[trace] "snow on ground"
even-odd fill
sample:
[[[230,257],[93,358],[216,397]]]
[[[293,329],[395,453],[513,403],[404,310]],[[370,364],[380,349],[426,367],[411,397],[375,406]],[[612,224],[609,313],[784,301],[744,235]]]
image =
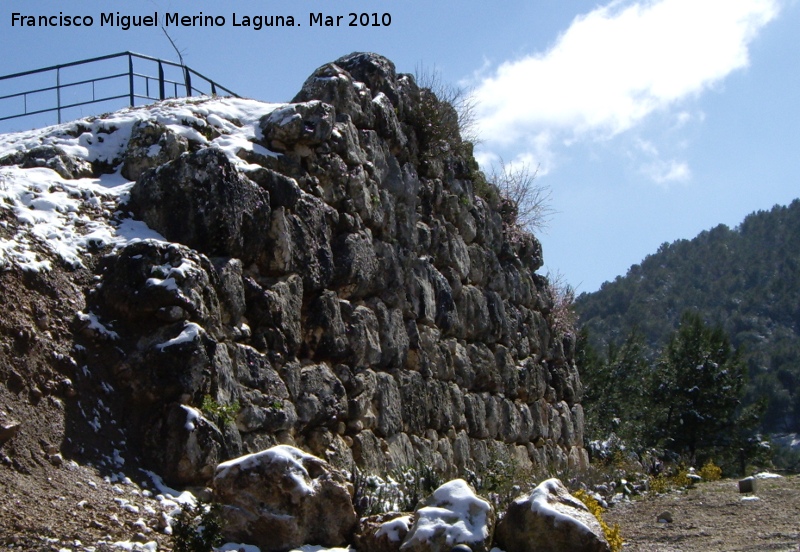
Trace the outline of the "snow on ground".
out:
[[[289,552],[355,552],[355,549],[349,548],[327,548],[319,546],[313,545],[306,545],[293,550]]]
[[[223,98],[193,97],[165,101],[148,106],[124,109],[100,118],[90,117],[59,125],[28,131],[0,135],[0,157],[16,151],[25,151],[41,145],[55,146],[66,153],[90,162],[99,161],[114,164],[125,150],[134,124],[142,120],[152,120],[189,139],[204,145],[212,144],[226,152],[233,163],[243,162],[235,156],[241,148],[250,151],[259,149],[250,139],[261,137],[258,120],[284,104],[270,104],[253,100],[237,98]],[[210,142],[197,130],[210,126],[223,134]]]
[[[189,491],[178,491],[167,486],[161,477],[153,472],[148,470],[142,470],[151,480],[155,487],[161,494],[155,497],[160,502],[170,501],[174,503],[176,507],[179,505],[186,505],[190,507],[196,506],[197,500],[195,496]]]
[[[116,549],[137,552],[155,552],[159,549],[157,543],[153,541],[146,543],[141,543],[128,541],[114,542],[111,546]]]
[[[92,330],[99,334],[104,336],[111,340],[115,340],[119,339],[119,334],[112,330],[102,323],[99,320],[95,314],[90,312],[85,313],[79,310],[76,317],[87,325],[87,328]]]
[[[0,239],[0,270],[15,264],[26,270],[38,271],[51,269],[50,260],[37,251],[43,248],[61,259],[66,264],[75,268],[83,266],[82,254],[91,249],[97,249],[109,245],[123,245],[128,239],[117,236],[112,220],[112,213],[117,207],[119,195],[129,189],[132,183],[126,183],[113,187],[106,187],[102,179],[89,178],[74,180],[65,180],[50,168],[34,168],[24,169],[13,166],[0,168],[0,216],[6,235]],[[18,224],[8,224],[10,218],[15,218]]]
[[[762,472],[755,475],[756,479],[776,479],[784,477],[778,474],[767,472]]]
[[[281,105],[236,98],[186,98],[166,101],[150,106],[122,110],[100,118],[87,118],[41,129],[0,135],[0,159],[16,152],[24,152],[39,146],[54,146],[67,154],[89,162],[101,162],[117,168],[116,172],[96,178],[65,179],[49,168],[21,168],[17,166],[0,166],[0,271],[15,265],[27,271],[50,271],[52,255],[74,268],[83,267],[83,259],[87,252],[110,246],[120,248],[132,242],[147,239],[165,240],[162,236],[147,227],[143,222],[130,219],[120,208],[126,201],[133,183],[124,179],[118,171],[134,125],[141,120],[155,121],[192,141],[221,149],[236,167],[247,168],[248,164],[237,156],[241,150],[254,151],[263,155],[276,155],[251,141],[260,136],[259,119]],[[210,141],[198,130],[212,126],[221,135]]]

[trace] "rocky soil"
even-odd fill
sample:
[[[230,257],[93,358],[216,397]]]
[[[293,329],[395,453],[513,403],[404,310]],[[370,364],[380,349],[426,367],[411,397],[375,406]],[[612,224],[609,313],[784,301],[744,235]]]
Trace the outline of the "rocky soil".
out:
[[[40,466],[25,473],[6,468],[0,468],[0,550],[99,552],[107,550],[169,550],[170,538],[158,529],[163,526],[162,515],[167,511],[155,497],[158,491],[139,487],[148,480],[143,474],[137,483],[114,476],[103,476],[97,469],[68,462],[58,468],[44,460]]]
[[[701,552],[766,551],[797,552],[800,548],[800,475],[777,479],[759,480],[755,495],[739,495],[737,481],[732,480],[704,483],[689,491],[639,499],[618,505],[607,512],[606,519],[611,524],[618,523],[626,540],[625,550],[645,552]],[[671,512],[673,523],[659,523],[656,518],[664,512]]]

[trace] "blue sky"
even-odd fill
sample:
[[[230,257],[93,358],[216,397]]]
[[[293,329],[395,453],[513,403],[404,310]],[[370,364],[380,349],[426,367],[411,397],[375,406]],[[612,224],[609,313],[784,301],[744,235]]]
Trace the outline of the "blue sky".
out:
[[[174,12],[225,16],[225,27],[171,27],[170,32],[189,66],[245,96],[267,101],[288,101],[316,67],[353,51],[376,51],[393,60],[401,72],[436,68],[444,81],[471,87],[477,96],[481,144],[477,155],[487,169],[499,160],[540,167],[537,182],[552,191],[553,218],[541,237],[547,270],[559,273],[579,291],[593,291],[666,242],[692,236],[721,222],[733,227],[752,211],[787,203],[800,195],[800,6],[798,0],[707,0],[597,1],[511,0],[493,4],[476,0],[300,1],[291,3],[259,0],[144,0],[137,3],[106,0],[4,0],[0,5],[0,75],[127,50],[172,60],[177,55],[159,28],[122,29],[99,26],[99,14],[110,11],[131,15]],[[90,28],[12,28],[11,12],[35,15],[92,15],[96,23]],[[232,26],[234,12],[238,20],[255,15],[294,15],[300,27],[256,29]],[[359,28],[345,26],[350,12],[391,13],[390,26]],[[339,28],[311,28],[308,13],[345,16]],[[0,124],[0,131],[26,128],[41,123],[21,120]],[[0,96],[9,87],[0,81]]]

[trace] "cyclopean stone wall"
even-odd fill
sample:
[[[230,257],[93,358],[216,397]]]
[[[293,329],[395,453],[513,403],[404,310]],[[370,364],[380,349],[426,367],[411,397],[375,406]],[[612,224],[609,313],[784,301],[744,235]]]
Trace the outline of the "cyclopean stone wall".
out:
[[[379,472],[416,465],[431,466],[450,476],[463,475],[496,460],[512,458],[522,467],[560,468],[585,466],[581,386],[573,358],[574,339],[554,331],[549,283],[535,272],[542,266],[542,248],[534,236],[511,230],[503,221],[496,196],[479,180],[470,147],[443,125],[454,113],[417,87],[412,76],[397,74],[391,61],[373,54],[352,54],[320,68],[306,81],[296,99],[264,116],[254,133],[255,147],[239,154],[248,164],[233,164],[220,150],[202,146],[153,121],[137,125],[128,144],[121,173],[137,180],[126,208],[174,244],[140,241],[105,257],[99,267],[100,282],[87,301],[99,320],[114,320],[118,340],[84,331],[88,347],[97,349],[96,359],[108,364],[127,405],[130,440],[150,467],[174,483],[205,484],[220,461],[279,443],[298,446],[344,467]]]

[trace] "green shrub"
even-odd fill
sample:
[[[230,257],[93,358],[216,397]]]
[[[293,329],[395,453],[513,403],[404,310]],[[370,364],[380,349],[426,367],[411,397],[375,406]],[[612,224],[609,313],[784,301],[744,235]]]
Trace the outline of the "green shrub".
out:
[[[480,170],[474,169],[472,175],[472,177],[475,195],[485,200],[490,207],[494,208],[498,208],[500,203],[500,192],[498,187],[493,183],[488,181],[485,175]]]
[[[206,504],[199,502],[192,506],[185,504],[181,505],[181,511],[175,519],[172,529],[172,538],[173,552],[212,552],[215,546],[219,546],[224,540],[222,536],[221,506],[216,503]]]
[[[666,474],[662,473],[656,476],[651,476],[649,480],[650,491],[660,494],[680,489],[686,489],[692,487],[695,482],[689,477],[690,471],[685,464],[681,463],[674,470],[671,474]],[[721,470],[710,461],[703,469],[707,469],[709,474],[718,473],[717,480],[721,475]],[[703,470],[698,474],[705,480],[716,480],[706,478],[703,474]]]
[[[221,404],[210,395],[205,395],[201,404],[201,410],[207,417],[215,419],[225,425],[234,421],[240,409],[240,405],[238,401],[234,401],[232,404],[226,405]]]
[[[477,142],[476,125],[476,105],[474,97],[469,89],[443,82],[441,75],[436,69],[430,70],[418,66],[415,76],[415,80],[420,90],[420,98],[411,123],[418,129],[423,160],[449,153],[472,156],[472,147]]]

